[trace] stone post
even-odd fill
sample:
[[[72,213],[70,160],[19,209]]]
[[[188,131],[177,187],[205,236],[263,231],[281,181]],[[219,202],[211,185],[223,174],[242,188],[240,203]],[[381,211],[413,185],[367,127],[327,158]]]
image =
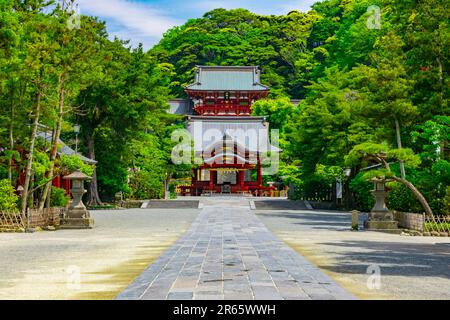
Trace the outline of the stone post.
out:
[[[394,230],[398,229],[398,222],[394,220],[394,216],[392,211],[387,208],[386,203],[387,192],[385,186],[385,180],[373,178],[372,180],[374,184],[374,189],[372,193],[375,199],[375,204],[370,213],[368,221],[366,221],[365,226],[367,229],[382,230]]]
[[[87,192],[84,188],[84,181],[91,180],[91,177],[85,175],[79,169],[68,176],[64,177],[65,180],[69,180],[72,182],[72,186],[71,191],[73,198],[72,202],[67,211],[65,215],[64,219],[61,220],[61,229],[89,229],[93,228],[94,222],[84,204],[82,200],[83,195]]]
[[[357,231],[359,230],[359,216],[360,212],[356,210],[354,210],[350,213],[352,213],[352,230]]]

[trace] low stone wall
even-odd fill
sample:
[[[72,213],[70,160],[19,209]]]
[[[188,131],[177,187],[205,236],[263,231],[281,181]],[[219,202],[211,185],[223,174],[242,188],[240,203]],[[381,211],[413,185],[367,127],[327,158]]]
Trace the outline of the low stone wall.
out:
[[[424,231],[424,222],[425,218],[424,214],[409,213],[401,212],[394,211],[394,219],[399,222],[399,227],[422,232]]]
[[[142,208],[141,207],[144,202],[143,200],[125,200],[127,201],[123,201],[119,202],[120,207],[128,209],[138,208]]]
[[[336,210],[337,208],[334,202],[325,202],[313,201],[309,201],[310,204],[314,209],[319,210]]]
[[[307,208],[304,202],[305,201],[283,200],[254,200],[254,203],[257,210],[307,210]]]
[[[148,203],[147,208],[150,209],[195,209],[199,207],[199,200],[150,200]]]

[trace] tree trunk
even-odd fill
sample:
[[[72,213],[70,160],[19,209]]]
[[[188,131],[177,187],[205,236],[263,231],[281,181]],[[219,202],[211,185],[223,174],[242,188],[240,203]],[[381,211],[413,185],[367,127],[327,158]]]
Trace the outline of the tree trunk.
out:
[[[345,208],[351,210],[349,209],[353,209],[355,205],[354,194],[351,190],[350,187],[350,183],[352,180],[356,175],[357,170],[353,168],[351,171],[350,176],[345,180],[344,185],[344,198]]]
[[[39,91],[36,97],[36,102],[34,118],[30,143],[30,152],[29,150],[28,160],[25,173],[25,177],[24,188],[21,201],[21,212],[26,214],[28,196],[29,190],[32,171],[33,158],[34,154],[34,149],[37,132],[38,127],[39,123],[40,112],[41,102],[41,92]]]
[[[433,214],[432,210],[428,203],[426,199],[418,189],[410,182],[404,179],[402,179],[397,177],[393,177],[391,178],[400,183],[401,183],[413,192],[413,193],[419,201],[423,207],[427,216],[432,216]]]
[[[102,201],[101,200],[98,191],[98,184],[97,179],[96,168],[94,168],[92,179],[89,187],[88,194],[88,204],[92,206],[98,205],[102,205]],[[95,142],[93,134],[88,138],[88,157],[91,159],[95,160]]]
[[[398,149],[402,149],[403,148],[402,145],[401,135],[400,124],[397,118],[395,120],[396,129],[396,133]],[[406,175],[404,161],[400,161],[400,167],[401,175],[402,179],[406,179]]]
[[[408,180],[392,176],[390,178],[402,184],[412,191],[423,207],[427,216],[432,216],[433,214],[432,210],[428,203],[426,199],[418,189],[410,182]],[[379,156],[378,158],[380,161],[385,167],[387,171],[391,172],[390,166],[388,162]]]
[[[166,179],[165,179],[163,183],[164,185],[164,198],[165,200],[169,200],[170,198],[170,193],[169,189],[170,183],[172,176],[173,175],[169,174]]]
[[[47,197],[47,199],[45,205],[46,208],[51,208],[51,201],[52,191],[50,188],[50,191]]]
[[[53,132],[52,141],[52,145],[50,157],[50,166],[47,174],[47,178],[52,179],[53,178],[54,172],[55,163],[57,156],[57,151],[59,138],[61,133],[64,110],[65,91],[64,88],[64,76],[60,75],[58,83],[59,90],[58,99],[58,114],[56,128]],[[43,209],[45,205],[47,197],[50,197],[51,190],[52,184],[52,180],[50,180],[45,186],[45,187],[39,202],[39,210]]]
[[[14,185],[12,180],[13,162],[13,156],[12,152],[14,151],[14,123],[15,113],[14,92],[14,85],[13,83],[11,90],[11,106],[10,115],[9,136],[9,146],[11,154],[8,160],[8,178],[10,182],[11,185]]]
[[[103,205],[98,192],[98,186],[96,168],[94,168],[93,174],[89,189],[88,200],[88,204],[92,206],[99,206]]]
[[[28,206],[32,208],[36,207],[35,206],[35,192],[36,194],[35,185],[35,173],[33,169],[32,168],[32,172],[30,182],[30,188],[28,200]]]

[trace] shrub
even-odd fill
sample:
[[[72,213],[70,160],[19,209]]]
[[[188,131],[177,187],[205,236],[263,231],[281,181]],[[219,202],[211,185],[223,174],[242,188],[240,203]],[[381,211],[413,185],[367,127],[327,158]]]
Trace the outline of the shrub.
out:
[[[446,190],[446,194],[444,198],[442,199],[443,209],[443,214],[448,215],[450,215],[450,186],[448,186]]]
[[[5,180],[0,180],[0,210],[5,211],[16,211],[17,209],[18,197],[15,193],[15,189],[11,185],[8,179],[3,179]]]
[[[0,165],[0,180],[2,179],[6,179],[8,176],[8,170],[6,166],[4,166]]]
[[[289,195],[290,200],[298,200],[302,197],[303,181],[301,177],[302,173],[300,168],[298,164],[287,165],[282,162],[280,166],[280,170],[278,175],[280,179],[282,179],[284,185],[289,186],[290,190]],[[253,179],[257,177],[252,177]]]
[[[77,156],[76,155],[70,156],[65,155],[61,155],[60,160],[60,166],[64,169],[70,172],[72,172],[78,169],[85,174],[89,176],[92,176],[94,171],[94,166],[92,165],[87,164]]]
[[[425,230],[423,231],[430,232],[435,231],[439,231],[450,230],[450,222],[436,222],[429,221],[425,222]]]
[[[325,178],[317,174],[313,174],[313,175],[306,176],[304,179],[303,186],[302,185],[303,189],[302,191],[304,196],[309,197],[317,196],[320,197],[318,198],[327,196],[331,187],[330,182]]]
[[[177,195],[176,191],[177,183],[174,181],[170,183],[169,188],[170,195],[170,199],[177,199]]]
[[[431,170],[407,168],[406,177],[423,195],[427,200],[434,214],[440,215],[449,213],[450,207],[445,208],[446,191],[450,182],[450,163],[442,160],[434,164]],[[391,182],[386,185],[390,189],[387,196],[387,205],[389,209],[405,212],[414,212],[419,213],[424,211],[423,207],[412,192],[405,185],[395,182]],[[373,175],[381,175],[373,170],[373,173],[369,172],[361,172],[351,181],[350,188],[355,196],[357,209],[364,211],[370,210],[374,200],[370,191],[373,189],[373,184],[368,180]],[[399,177],[400,175],[398,163],[391,166],[392,171]],[[450,204],[450,194],[447,199]]]
[[[51,199],[51,206],[54,207],[66,207],[68,203],[70,198],[65,194],[65,190],[59,188],[53,187],[52,186]]]
[[[420,203],[417,199],[415,195],[407,188],[405,186],[398,183],[389,184],[390,190],[387,197],[387,205],[389,209],[404,212],[409,212],[420,213],[424,211],[424,210]]]
[[[131,194],[132,198],[137,200],[154,199],[160,199],[164,197],[164,190],[163,185],[161,181],[161,177],[156,173],[143,170],[134,174],[130,179],[130,187],[132,191]]]
[[[370,211],[373,207],[375,203],[374,198],[371,191],[372,191],[374,187],[372,182],[368,181],[364,178],[365,173],[361,172],[350,182],[350,190],[354,193],[356,209],[361,211],[366,212]]]

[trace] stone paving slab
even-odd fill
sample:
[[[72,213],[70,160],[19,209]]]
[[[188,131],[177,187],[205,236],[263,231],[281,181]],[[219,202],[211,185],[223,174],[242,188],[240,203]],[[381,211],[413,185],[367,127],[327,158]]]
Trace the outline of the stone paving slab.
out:
[[[332,300],[339,299],[356,299],[353,295],[342,288],[326,275],[270,232],[250,209],[247,198],[215,199],[202,200],[203,209],[188,231],[156,261],[152,264],[126,289],[116,298],[122,300],[166,300],[221,300],[225,299],[242,300],[276,300],[287,299],[291,300],[320,299]]]

